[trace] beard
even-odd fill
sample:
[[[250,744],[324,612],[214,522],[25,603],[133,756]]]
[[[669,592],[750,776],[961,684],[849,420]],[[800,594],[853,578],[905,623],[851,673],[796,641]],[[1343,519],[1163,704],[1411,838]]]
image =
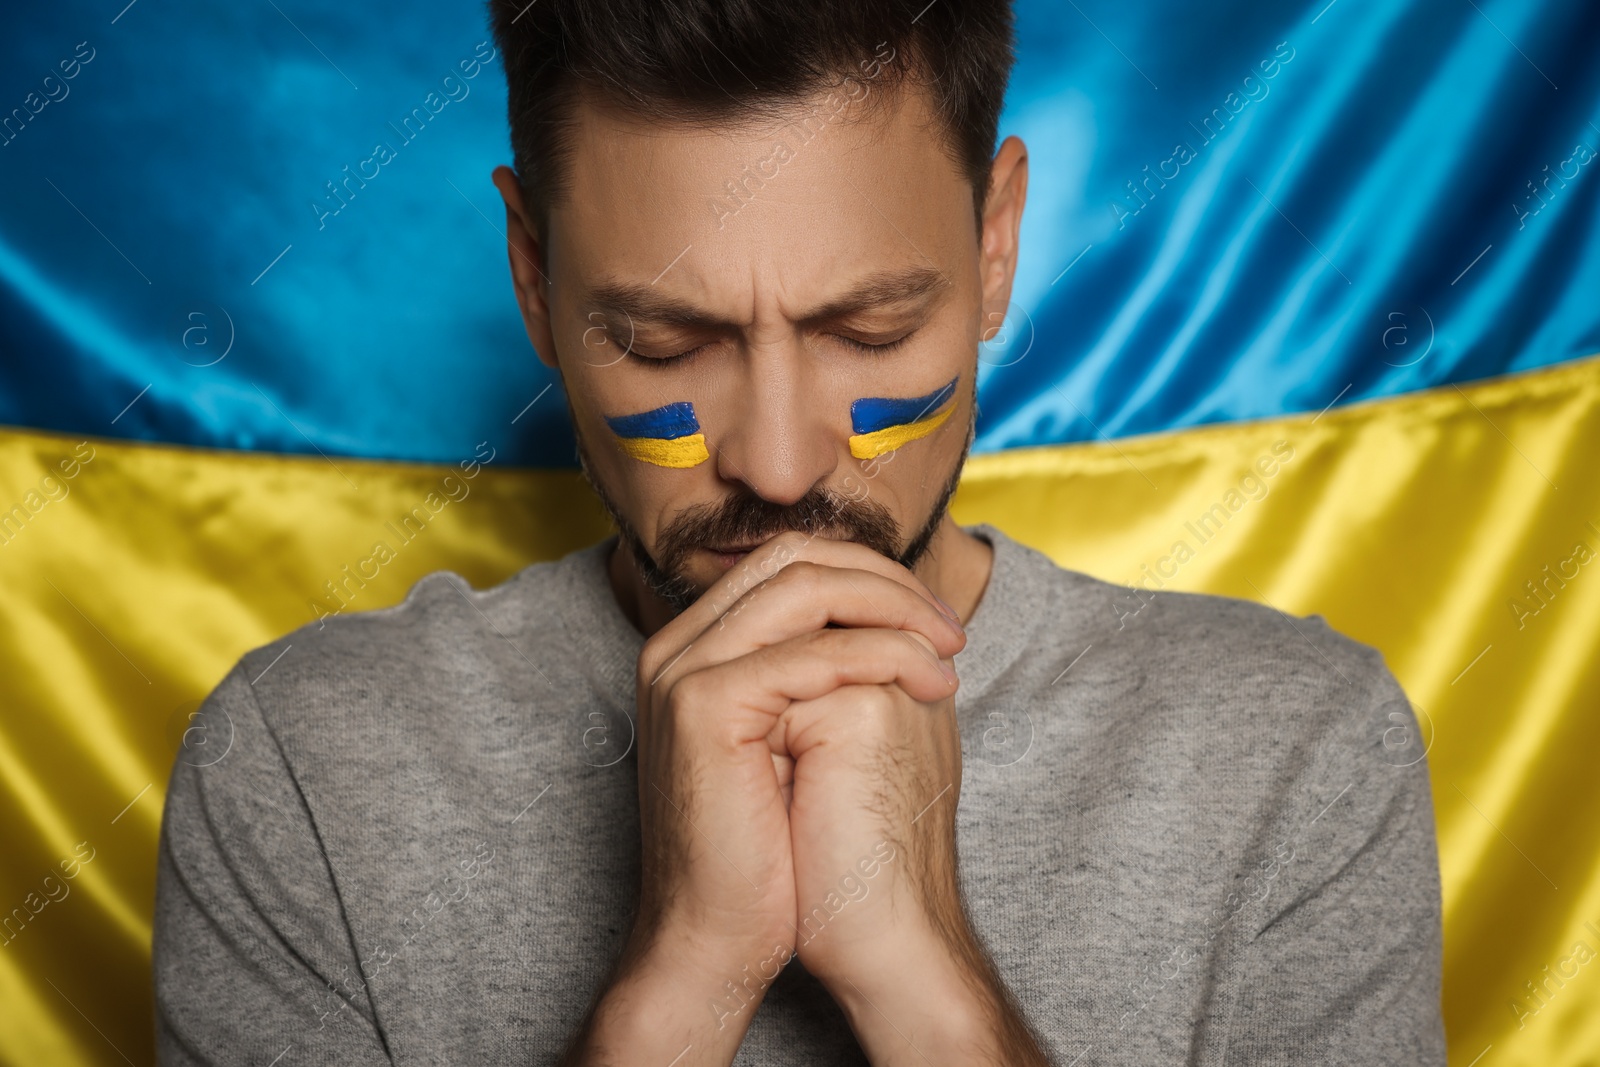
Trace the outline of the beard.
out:
[[[647,588],[678,615],[705,593],[688,575],[688,562],[697,548],[735,546],[759,543],[786,531],[859,543],[911,570],[926,555],[955,491],[973,439],[976,412],[971,407],[965,443],[925,520],[908,539],[902,539],[901,526],[886,506],[868,496],[857,499],[816,484],[799,500],[785,506],[763,499],[742,485],[720,502],[693,505],[666,523],[653,556],[595,472],[575,417],[572,421],[581,471],[616,526],[620,543],[628,549]]]

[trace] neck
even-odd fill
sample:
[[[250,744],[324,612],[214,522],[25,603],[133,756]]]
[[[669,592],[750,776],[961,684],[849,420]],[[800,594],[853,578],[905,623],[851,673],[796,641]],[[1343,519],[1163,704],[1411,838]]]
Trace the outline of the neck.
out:
[[[992,550],[989,545],[963,530],[946,514],[913,572],[932,592],[952,608],[964,622],[972,617],[986,588],[992,565]],[[674,617],[669,604],[654,594],[644,582],[631,555],[619,544],[611,553],[608,568],[613,593],[624,614],[645,637],[651,636]]]

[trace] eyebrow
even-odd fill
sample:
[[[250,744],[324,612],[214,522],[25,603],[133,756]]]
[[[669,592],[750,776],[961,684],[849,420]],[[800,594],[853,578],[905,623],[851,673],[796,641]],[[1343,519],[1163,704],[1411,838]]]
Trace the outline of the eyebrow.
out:
[[[797,325],[810,327],[839,320],[860,312],[909,303],[926,303],[952,285],[942,271],[924,266],[882,269],[868,275],[850,290],[811,309],[798,318]],[[738,330],[746,325],[710,313],[688,301],[663,294],[652,286],[604,280],[592,288],[588,302],[592,308],[610,317],[630,317],[633,321],[665,326]]]

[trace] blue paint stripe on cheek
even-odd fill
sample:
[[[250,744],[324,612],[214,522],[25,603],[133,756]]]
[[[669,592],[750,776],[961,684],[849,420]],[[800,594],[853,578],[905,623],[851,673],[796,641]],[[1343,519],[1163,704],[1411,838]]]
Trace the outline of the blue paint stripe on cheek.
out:
[[[679,402],[641,413],[615,417],[607,417],[605,421],[615,435],[624,438],[674,439],[700,432],[700,425],[689,402]]]
[[[959,380],[959,376],[939,389],[922,397],[906,398],[864,398],[856,400],[851,407],[852,430],[856,434],[870,434],[895,426],[911,423],[932,415],[950,399]]]

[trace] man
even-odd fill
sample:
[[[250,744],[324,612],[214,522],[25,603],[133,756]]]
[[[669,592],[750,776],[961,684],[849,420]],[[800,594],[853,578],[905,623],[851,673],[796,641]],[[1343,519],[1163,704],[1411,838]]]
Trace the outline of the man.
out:
[[[1060,567],[989,526],[959,528],[945,511],[972,438],[977,346],[1006,316],[1028,169],[1021,141],[993,142],[1012,50],[1010,10],[994,0],[781,4],[515,1],[490,5],[508,76],[516,169],[498,168],[515,293],[533,348],[562,377],[585,471],[615,520],[619,536],[479,592],[447,573],[429,576],[398,607],[322,621],[245,656],[206,705],[234,729],[227,757],[175,766],[163,828],[154,957],[165,1063],[1006,1064],[1441,1063],[1439,886],[1426,762],[1393,753],[1416,720],[1379,654],[1326,626],[1235,599],[1127,590]]]

